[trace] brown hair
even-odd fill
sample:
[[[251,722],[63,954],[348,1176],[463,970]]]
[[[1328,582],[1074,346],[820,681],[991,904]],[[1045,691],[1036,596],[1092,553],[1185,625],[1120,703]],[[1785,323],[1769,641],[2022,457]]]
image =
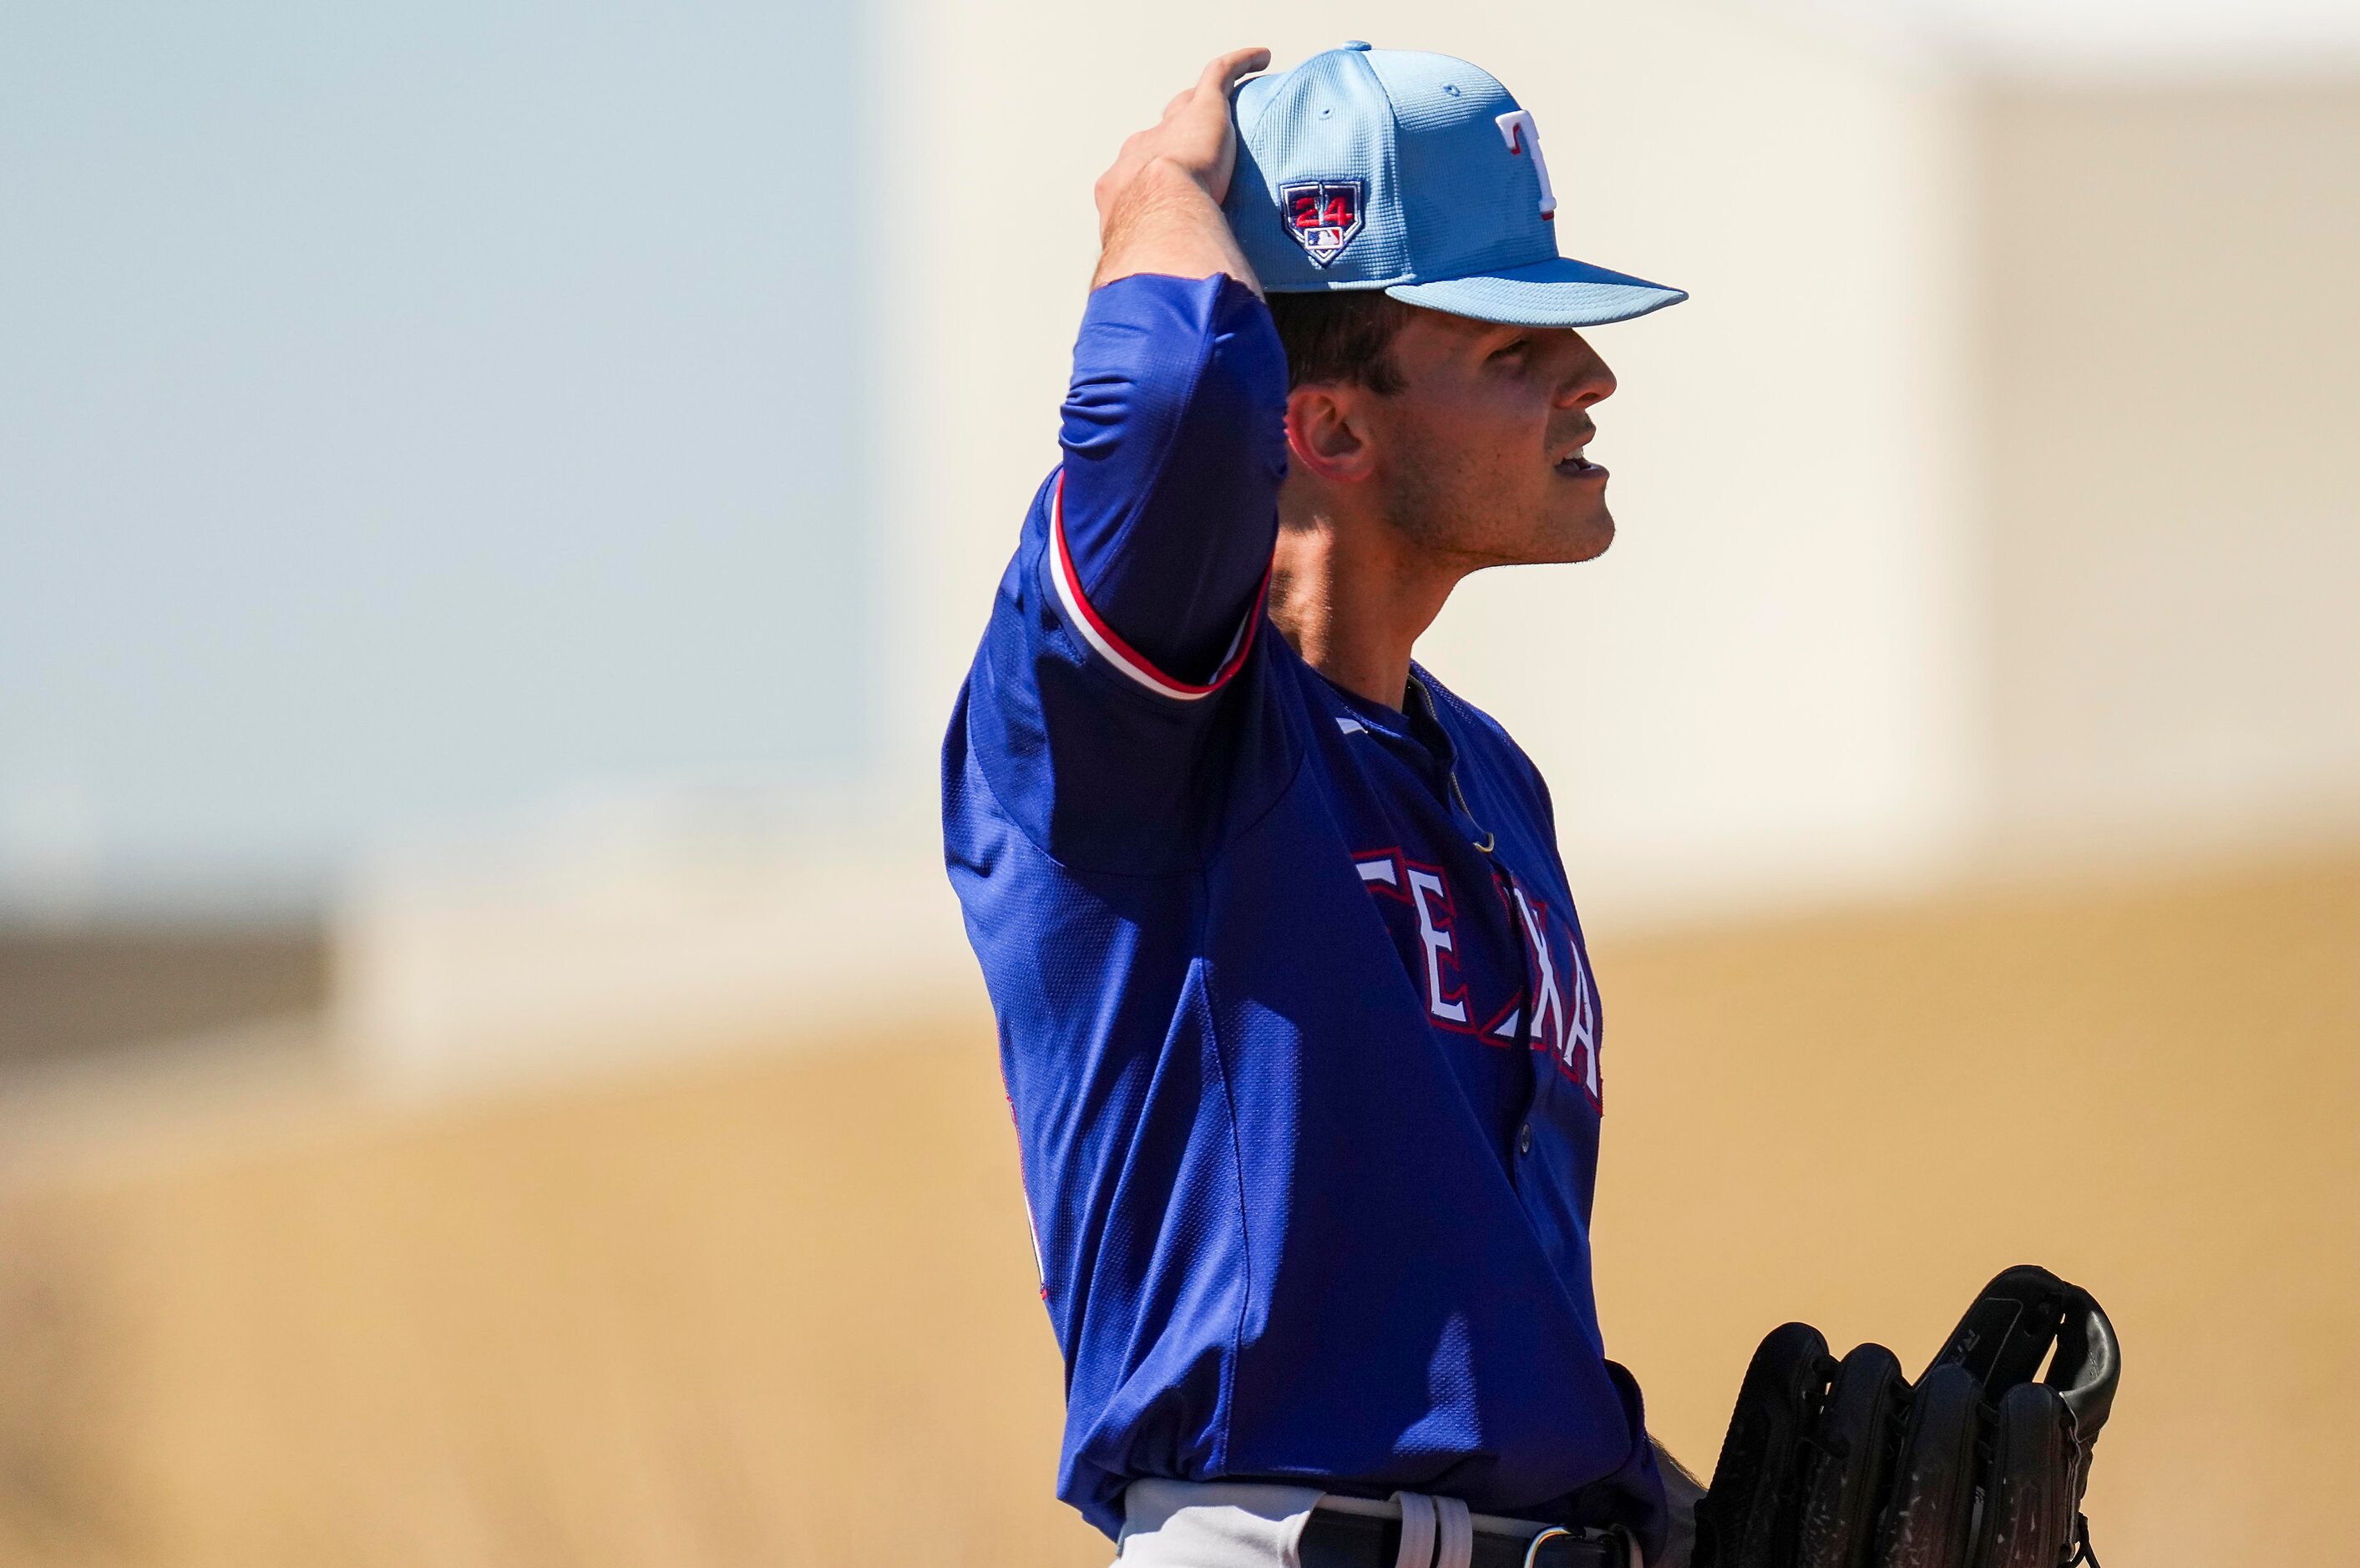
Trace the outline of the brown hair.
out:
[[[1412,309],[1377,289],[1308,292],[1272,292],[1267,299],[1288,364],[1291,387],[1309,382],[1336,382],[1360,385],[1380,395],[1392,396],[1405,385],[1389,353],[1392,341]]]

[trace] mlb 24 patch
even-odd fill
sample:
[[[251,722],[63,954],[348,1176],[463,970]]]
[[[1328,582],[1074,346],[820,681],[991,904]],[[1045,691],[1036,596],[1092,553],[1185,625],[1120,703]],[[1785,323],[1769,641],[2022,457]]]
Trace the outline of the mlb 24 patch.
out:
[[[1281,207],[1289,232],[1317,266],[1327,267],[1345,247],[1362,226],[1364,181],[1354,178],[1291,183],[1280,188]]]

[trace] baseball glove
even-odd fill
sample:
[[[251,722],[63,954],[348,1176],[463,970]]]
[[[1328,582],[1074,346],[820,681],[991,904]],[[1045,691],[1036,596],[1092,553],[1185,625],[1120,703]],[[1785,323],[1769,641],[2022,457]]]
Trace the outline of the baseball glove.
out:
[[[1694,1568],[2063,1568],[2093,1558],[2081,1507],[2092,1447],[2109,1411],[2119,1372],[2119,1347],[2108,1317],[2087,1292],[2034,1266],[2006,1269],[1983,1290],[1925,1374],[1912,1385],[1889,1349],[1866,1344],[1837,1361],[1815,1328],[1788,1323],[1767,1336],[1750,1363],[1707,1495],[1698,1505]]]

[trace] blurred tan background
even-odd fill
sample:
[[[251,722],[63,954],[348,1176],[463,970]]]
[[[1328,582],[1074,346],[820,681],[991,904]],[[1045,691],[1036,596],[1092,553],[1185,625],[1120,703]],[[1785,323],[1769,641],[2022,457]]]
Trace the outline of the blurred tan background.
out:
[[[1691,289],[1690,304],[1597,337],[1622,387],[1598,414],[1622,535],[1597,565],[1471,582],[1423,655],[1521,736],[1551,777],[1607,1002],[1610,1127],[1596,1229],[1604,1327],[1676,1453],[1709,1466],[1746,1355],[1788,1317],[1923,1361],[1976,1285],[2005,1263],[2038,1260],[2095,1289],[2122,1330],[2127,1374],[2092,1494],[2100,1552],[2153,1564],[2355,1560],[2360,1533],[2338,1504],[2360,1384],[2360,488],[2346,433],[2360,423],[2360,30],[2297,6],[2129,12],[1713,3],[1513,7],[1442,20],[1400,2],[1191,10],[905,2],[867,15],[845,143],[860,143],[858,223],[792,212],[859,264],[847,340],[789,332],[774,347],[851,400],[861,477],[852,511],[782,502],[777,528],[860,529],[867,564],[770,590],[851,604],[849,640],[764,677],[779,709],[861,736],[854,765],[716,795],[645,774],[622,799],[549,792],[341,838],[315,896],[272,904],[60,896],[58,812],[0,818],[0,1561],[38,1564],[1102,1563],[1109,1549],[1054,1499],[1057,1356],[1035,1293],[989,1021],[934,855],[929,757],[1028,489],[1044,467],[1091,239],[1087,184],[1114,145],[1215,48],[1251,36],[1288,60],[1350,36],[1461,54],[1494,68],[1536,113],[1565,200],[1568,251]],[[49,490],[0,489],[12,559],[69,523]],[[4,165],[39,170],[45,126],[18,109]],[[620,487],[651,551],[690,524]],[[516,524],[562,558],[563,506]],[[387,623],[395,648],[449,631],[424,614]],[[11,695],[0,735],[33,735],[34,702]],[[697,92],[692,27],[666,90]],[[759,695],[712,722],[762,735]],[[416,747],[465,752],[397,706]]]

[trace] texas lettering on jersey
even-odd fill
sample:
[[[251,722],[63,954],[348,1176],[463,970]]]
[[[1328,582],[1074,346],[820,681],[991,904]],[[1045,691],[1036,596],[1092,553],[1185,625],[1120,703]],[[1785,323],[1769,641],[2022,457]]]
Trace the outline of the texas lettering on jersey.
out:
[[[1490,889],[1508,927],[1521,943],[1525,984],[1513,985],[1487,1009],[1466,978],[1470,967],[1491,971],[1491,963],[1471,964],[1461,944],[1482,939],[1459,919],[1459,900],[1445,867],[1410,858],[1396,847],[1354,854],[1354,866],[1362,882],[1377,898],[1405,963],[1421,980],[1429,1018],[1434,1026],[1500,1047],[1525,1044],[1583,1089],[1594,1108],[1602,1105],[1594,987],[1580,949],[1564,921],[1552,922],[1546,904],[1495,876]]]

